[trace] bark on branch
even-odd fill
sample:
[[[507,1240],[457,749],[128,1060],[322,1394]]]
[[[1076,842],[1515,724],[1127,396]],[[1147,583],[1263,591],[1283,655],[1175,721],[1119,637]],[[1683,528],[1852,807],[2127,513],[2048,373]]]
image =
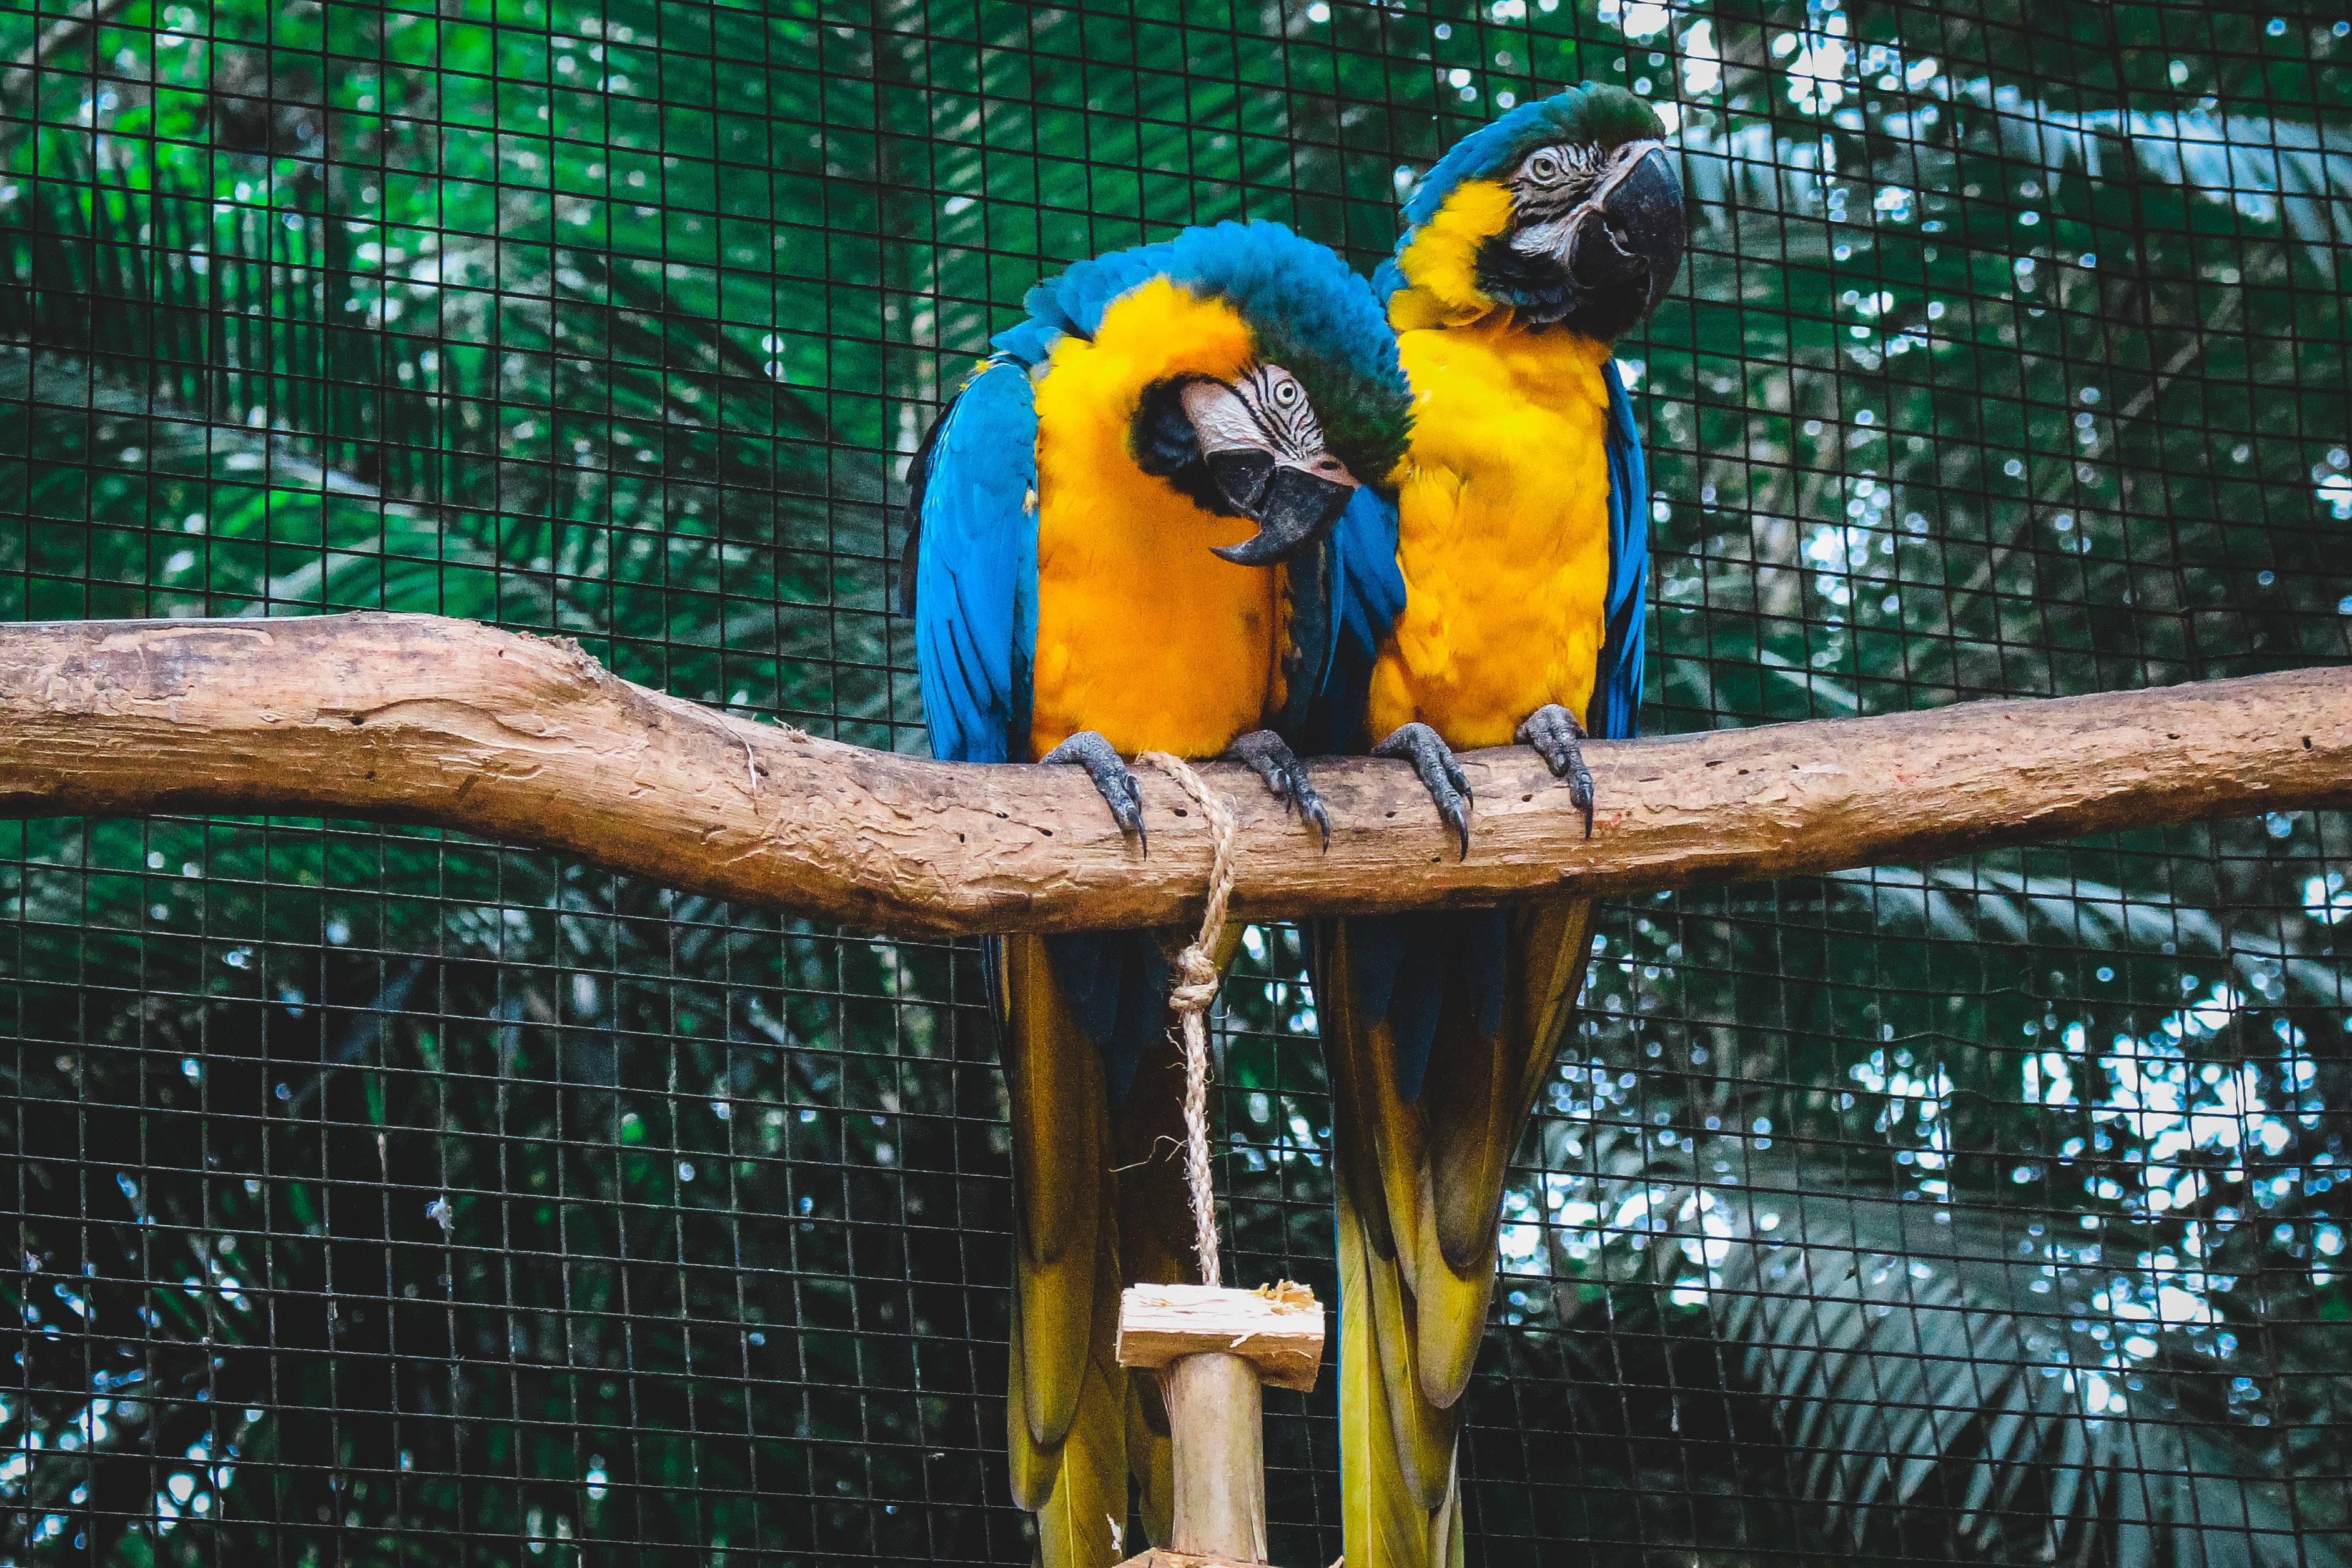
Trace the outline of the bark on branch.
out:
[[[0,817],[293,814],[428,824],[564,853],[680,888],[905,935],[1170,925],[1196,915],[1210,860],[1210,835],[1172,782],[1149,770],[1139,775],[1151,833],[1149,857],[1120,837],[1080,769],[943,764],[865,750],[724,716],[614,678],[573,644],[426,616],[363,613],[307,619],[28,624],[0,628]],[[1984,847],[2272,810],[2352,805],[2352,670],[2324,669],[2092,697],[1974,703],[1903,716],[1784,725],[1589,747],[1601,810],[1589,841],[1561,788],[1524,748],[1466,757],[1476,801],[1471,857],[1457,862],[1421,789],[1403,763],[1353,758],[1318,766],[1335,830],[1328,853],[1239,767],[1208,768],[1240,818],[1236,911],[1255,917],[1503,902],[1570,892],[1604,895],[1935,859]]]

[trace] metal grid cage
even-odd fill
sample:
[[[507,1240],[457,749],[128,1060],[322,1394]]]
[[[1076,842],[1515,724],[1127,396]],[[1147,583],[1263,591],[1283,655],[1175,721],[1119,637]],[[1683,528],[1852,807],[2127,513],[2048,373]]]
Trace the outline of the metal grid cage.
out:
[[[1191,222],[1273,216],[1372,264],[1414,174],[1499,108],[1583,78],[1628,83],[1668,115],[1696,226],[1676,293],[1622,354],[1650,439],[1656,549],[1652,730],[2119,688],[2343,659],[2352,603],[2346,295],[2352,234],[2352,26],[2326,9],[1799,0],[832,5],[667,0],[0,0],[0,616],[31,619],[425,610],[573,636],[630,679],[873,747],[921,745],[908,638],[888,614],[902,466],[941,393],[1036,276]],[[0,1390],[0,1563],[1009,1562],[1029,1550],[1002,1469],[1008,1215],[1002,1094],[972,950],[823,928],[437,832],[282,820],[28,822],[0,827],[0,1092],[15,1243]],[[2345,820],[2304,812],[1766,886],[1660,896],[1607,917],[1578,1023],[1507,1193],[1506,1269],[1465,1441],[1473,1554],[1488,1563],[1886,1560],[2322,1568],[2352,1562],[2346,1177]],[[1254,928],[1218,1017],[1221,1168],[1239,1274],[1332,1285],[1328,1101],[1296,933]],[[1326,1563],[1339,1549],[1330,1378],[1268,1409],[1276,1560]]]

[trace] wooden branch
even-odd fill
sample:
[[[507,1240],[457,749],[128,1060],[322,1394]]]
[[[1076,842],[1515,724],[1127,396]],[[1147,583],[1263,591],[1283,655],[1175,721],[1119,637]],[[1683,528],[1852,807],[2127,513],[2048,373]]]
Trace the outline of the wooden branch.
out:
[[[906,935],[1157,925],[1195,917],[1210,860],[1209,835],[1171,779],[1140,774],[1150,853],[1121,839],[1079,769],[945,765],[830,743],[649,692],[609,674],[574,645],[433,617],[366,613],[303,619],[21,624],[0,628],[0,817],[295,814],[435,825],[570,855],[686,890]],[[1402,763],[1349,758],[1316,767],[1335,825],[1328,852],[1239,766],[1206,769],[1239,817],[1237,911],[1246,918],[1486,904],[1568,893],[1602,895],[1936,859],[1979,848],[2273,810],[2352,804],[2352,670],[2322,669],[2077,699],[1973,703],[1901,716],[1766,727],[1589,747],[1601,811],[1589,841],[1561,788],[1524,747],[1470,754],[1464,761],[1477,798],[1471,855],[1457,862],[1417,781]]]

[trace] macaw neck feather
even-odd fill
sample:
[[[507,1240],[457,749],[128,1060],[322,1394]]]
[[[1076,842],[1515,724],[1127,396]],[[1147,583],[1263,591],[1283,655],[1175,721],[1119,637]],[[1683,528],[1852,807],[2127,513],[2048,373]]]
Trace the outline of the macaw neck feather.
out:
[[[1430,328],[1466,326],[1503,308],[1479,285],[1478,258],[1486,244],[1509,228],[1513,197],[1508,187],[1490,180],[1474,180],[1459,185],[1426,223],[1413,231],[1392,264],[1399,286],[1387,297],[1391,325],[1400,332]]]
[[[1622,89],[1589,83],[1520,107],[1457,142],[1417,183],[1403,210],[1405,227],[1393,256],[1376,271],[1373,285],[1398,331],[1472,322],[1502,307],[1479,286],[1479,248],[1510,228],[1513,198],[1507,182],[1528,154],[1545,146],[1602,148],[1663,136],[1663,128],[1648,103]]]

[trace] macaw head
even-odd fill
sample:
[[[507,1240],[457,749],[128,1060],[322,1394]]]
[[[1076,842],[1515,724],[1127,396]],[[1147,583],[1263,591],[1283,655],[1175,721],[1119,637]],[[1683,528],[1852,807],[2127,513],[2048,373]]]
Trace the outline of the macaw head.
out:
[[[1186,373],[1155,382],[1144,391],[1130,433],[1130,450],[1144,471],[1165,478],[1211,514],[1248,517],[1258,531],[1241,543],[1212,549],[1222,559],[1244,566],[1276,565],[1319,541],[1339,520],[1361,481],[1331,448],[1311,395],[1298,376],[1278,363],[1256,362],[1227,380]]]
[[[1252,538],[1210,549],[1240,566],[1270,566],[1303,554],[1328,536],[1360,486],[1387,486],[1411,436],[1411,394],[1391,330],[1369,286],[1331,251],[1274,223],[1229,223],[1185,230],[1171,240],[1086,261],[1030,291],[1029,321],[997,337],[998,349],[1025,361],[1094,365],[1062,395],[1123,401],[1128,452],[1137,465],[1214,517],[1245,518],[1257,526]]]
[[[1663,298],[1678,267],[1685,238],[1683,193],[1662,140],[1663,129],[1651,107],[1623,89],[1589,84],[1522,107],[1457,143],[1421,183],[1405,209],[1408,229],[1382,281],[1392,287],[1391,313],[1401,326],[1458,324],[1502,308],[1532,324],[1559,326],[1603,342],[1612,341],[1641,322]]]

